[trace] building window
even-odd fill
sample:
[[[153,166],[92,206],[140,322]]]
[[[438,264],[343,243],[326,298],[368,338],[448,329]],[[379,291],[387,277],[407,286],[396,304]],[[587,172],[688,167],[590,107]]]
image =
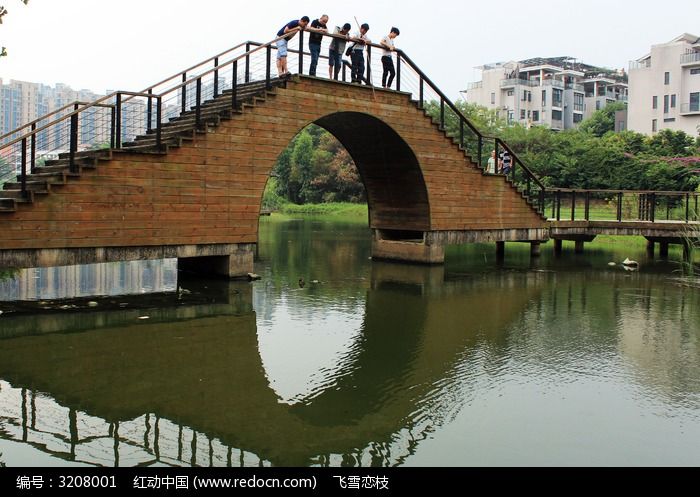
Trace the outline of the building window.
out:
[[[665,123],[669,123],[674,122],[677,120],[674,118],[665,118],[664,121]]]
[[[658,131],[658,123],[657,119],[653,119],[652,122],[652,132],[654,132],[654,133]]]
[[[508,90],[507,92],[507,96],[514,96],[514,90]]]
[[[532,118],[534,122],[539,122],[539,111],[533,111],[532,114]]]
[[[676,94],[672,94],[674,95],[671,95],[671,101],[670,106],[671,108],[675,108],[676,106]]]
[[[552,104],[553,107],[562,107],[563,94],[563,90],[559,89],[553,89]]]
[[[574,96],[574,111],[584,112],[584,96],[583,94],[575,93]]]
[[[526,118],[526,112],[523,108],[523,110],[521,110],[520,115],[520,119],[523,120]]]
[[[575,123],[579,123],[583,121],[583,114],[575,113],[573,115],[573,122]]]
[[[664,75],[664,83],[665,85],[669,85],[670,83],[670,72],[665,72]]]
[[[495,92],[492,92],[491,95],[491,103],[492,105],[496,103],[496,96]]]
[[[619,121],[618,124],[618,131],[625,131],[626,129],[626,122],[624,121]]]
[[[700,92],[696,92],[694,93],[690,93],[689,110],[691,112],[696,112],[700,111]]]
[[[652,109],[658,109],[658,96],[653,96],[652,99]]]
[[[508,124],[512,124],[514,120],[514,111],[510,110],[509,109],[507,118],[508,120]]]
[[[669,95],[664,95],[664,105],[663,110],[664,114],[670,113],[669,112]]]
[[[690,72],[691,75],[700,75],[700,68],[693,68],[695,69],[691,69]]]
[[[596,110],[601,110],[601,102],[602,101],[598,100],[596,102]]]
[[[546,107],[547,103],[547,92],[546,90],[542,90],[542,107]]]
[[[558,110],[553,110],[552,113],[552,120],[556,120],[561,121],[562,119],[562,111]]]

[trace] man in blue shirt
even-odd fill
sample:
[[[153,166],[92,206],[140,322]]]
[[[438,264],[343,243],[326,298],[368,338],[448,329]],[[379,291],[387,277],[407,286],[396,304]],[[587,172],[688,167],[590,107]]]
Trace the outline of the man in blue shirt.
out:
[[[289,32],[297,28],[305,29],[309,22],[309,16],[304,16],[300,19],[291,21],[278,31],[277,37],[285,37],[278,40],[277,45],[278,50],[277,57],[277,61],[278,75],[281,77],[289,74],[287,67],[287,42],[294,37],[296,33],[296,31],[286,36]]]

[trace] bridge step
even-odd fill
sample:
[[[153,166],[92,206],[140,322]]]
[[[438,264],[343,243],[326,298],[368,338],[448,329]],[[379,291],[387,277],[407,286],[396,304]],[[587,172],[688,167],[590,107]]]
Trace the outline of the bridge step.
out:
[[[0,198],[0,213],[11,213],[16,211],[16,207],[14,199],[4,198]]]
[[[46,193],[50,193],[52,185],[60,185],[60,183],[51,183],[47,181],[43,180],[39,180],[35,181],[26,181],[26,188],[28,191],[32,191],[37,194]],[[20,182],[8,182],[3,185],[3,190],[2,194],[4,198],[8,191],[14,190],[22,192],[21,191],[22,186]]]

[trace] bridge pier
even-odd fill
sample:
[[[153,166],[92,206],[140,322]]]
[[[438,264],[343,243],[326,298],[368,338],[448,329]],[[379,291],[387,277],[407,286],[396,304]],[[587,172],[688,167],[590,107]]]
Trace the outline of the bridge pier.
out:
[[[647,245],[646,249],[647,253],[648,256],[653,259],[655,254],[655,242],[652,240],[647,240]]]
[[[541,253],[541,242],[537,241],[530,243],[530,251],[531,257],[540,257]]]
[[[438,241],[428,240],[423,232],[391,230],[373,229],[371,254],[373,259],[422,264],[443,264],[445,259],[445,245]]]
[[[254,267],[255,244],[234,244],[229,246],[230,253],[223,255],[197,255],[189,257],[178,257],[178,270],[216,276],[220,276],[231,279],[240,279],[247,278],[250,273],[253,273]]]
[[[669,243],[667,242],[660,242],[659,245],[660,245],[659,254],[662,259],[667,259],[669,255]]]

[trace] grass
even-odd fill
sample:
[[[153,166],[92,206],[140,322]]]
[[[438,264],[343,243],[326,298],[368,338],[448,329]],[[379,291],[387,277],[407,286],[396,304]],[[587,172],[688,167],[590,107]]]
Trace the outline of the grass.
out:
[[[283,214],[297,214],[312,215],[335,216],[349,217],[366,218],[368,214],[368,206],[365,204],[359,204],[339,202],[339,203],[308,204],[300,205],[289,203],[282,204],[278,211]]]

